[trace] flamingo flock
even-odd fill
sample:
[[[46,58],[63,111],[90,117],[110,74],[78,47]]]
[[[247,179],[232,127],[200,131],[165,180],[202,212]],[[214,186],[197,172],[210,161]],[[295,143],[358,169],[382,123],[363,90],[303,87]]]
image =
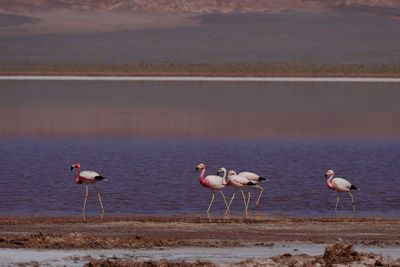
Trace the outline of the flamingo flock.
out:
[[[207,211],[208,218],[211,206],[214,199],[214,190],[218,190],[222,195],[227,208],[224,214],[225,218],[230,212],[230,207],[236,193],[233,194],[229,204],[226,202],[226,198],[222,192],[222,189],[228,186],[231,186],[240,191],[243,198],[245,210],[245,217],[248,218],[248,208],[251,196],[250,191],[248,191],[248,196],[247,200],[242,188],[256,187],[261,190],[256,203],[256,207],[259,207],[259,202],[264,189],[264,188],[258,185],[259,182],[264,181],[269,181],[268,179],[251,172],[242,172],[238,174],[233,170],[229,170],[228,175],[225,168],[220,168],[217,172],[217,176],[213,175],[210,175],[205,178],[203,178],[205,170],[205,164],[201,163],[195,168],[203,170],[200,176],[200,183],[213,191],[212,199]],[[350,191],[359,189],[343,178],[334,178],[334,170],[330,170],[325,173],[327,186],[331,189],[337,191],[337,199],[335,209],[337,211],[340,193],[347,192],[352,201],[352,210],[355,211],[354,198]],[[218,176],[223,173],[222,177]],[[227,180],[225,179],[227,174]]]
[[[204,163],[200,163],[196,168],[196,172],[198,169],[202,169],[200,176],[200,184],[207,188],[211,189],[213,192],[211,201],[207,211],[208,218],[210,216],[209,214],[211,206],[214,200],[214,190],[220,191],[225,203],[227,208],[225,212],[226,217],[230,212],[230,206],[234,198],[236,193],[233,194],[229,204],[227,203],[225,195],[222,193],[222,189],[227,186],[231,186],[235,188],[235,189],[239,189],[242,194],[244,202],[245,208],[245,213],[246,219],[248,216],[248,207],[250,200],[251,195],[249,190],[247,202],[244,193],[242,189],[246,187],[256,186],[262,190],[259,196],[257,201],[256,206],[259,207],[259,202],[261,195],[264,190],[262,187],[257,185],[257,183],[266,179],[254,173],[248,172],[243,172],[237,175],[235,171],[231,170],[228,173],[228,178],[226,181],[226,176],[227,172],[225,168],[222,168],[217,171],[217,175],[209,175],[204,178],[205,168],[206,168]],[[220,173],[223,173],[223,177],[219,176]]]
[[[250,172],[242,172],[238,174],[233,170],[228,171],[224,168],[220,168],[217,172],[217,175],[209,175],[205,176],[206,167],[204,163],[201,163],[196,166],[195,171],[201,170],[199,181],[201,185],[211,190],[212,192],[212,197],[207,210],[207,216],[210,217],[210,212],[215,196],[214,192],[219,191],[224,201],[226,208],[224,215],[226,218],[231,212],[230,207],[235,196],[236,192],[234,192],[228,204],[224,194],[222,191],[226,186],[231,186],[240,191],[242,195],[245,209],[244,209],[246,219],[248,216],[248,208],[251,196],[250,191],[249,190],[247,200],[244,192],[243,191],[244,188],[255,187],[261,190],[256,202],[257,209],[264,189],[258,183],[269,180],[257,174]],[[84,183],[86,188],[86,193],[82,211],[83,221],[86,221],[85,211],[88,195],[88,185],[92,184],[96,189],[100,205],[102,210],[101,219],[104,217],[104,208],[102,202],[100,193],[96,186],[96,182],[108,180],[96,172],[92,171],[80,171],[81,166],[78,162],[71,165],[71,171],[77,167],[78,170],[75,176],[75,181],[78,185]],[[330,189],[337,191],[337,197],[335,211],[337,211],[340,195],[340,193],[347,192],[351,199],[352,203],[352,210],[355,211],[354,196],[349,192],[352,190],[360,190],[344,178],[334,178],[334,170],[329,170],[325,173],[326,183]],[[221,172],[224,176],[220,176]]]

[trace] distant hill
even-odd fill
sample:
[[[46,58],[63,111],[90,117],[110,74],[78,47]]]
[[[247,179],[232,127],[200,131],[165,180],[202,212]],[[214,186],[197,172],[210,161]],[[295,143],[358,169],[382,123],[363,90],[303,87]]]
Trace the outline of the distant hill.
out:
[[[319,9],[341,7],[383,7],[400,8],[400,0],[99,0],[95,1],[91,0],[2,0],[0,4],[0,12],[19,12],[51,10],[66,10],[107,11],[115,10],[118,11],[135,11],[158,12],[166,13],[175,12],[208,13],[238,13],[275,11],[280,11],[290,9]]]

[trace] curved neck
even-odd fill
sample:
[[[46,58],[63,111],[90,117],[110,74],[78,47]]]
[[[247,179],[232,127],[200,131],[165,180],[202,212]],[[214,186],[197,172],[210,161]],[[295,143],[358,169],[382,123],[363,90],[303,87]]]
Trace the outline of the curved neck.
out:
[[[76,173],[75,180],[78,185],[80,182],[79,176],[80,170],[80,166],[76,167],[78,168],[77,175]]]
[[[228,186],[229,184],[230,183],[226,181],[226,170],[222,171],[224,172],[224,174],[222,178],[222,183],[224,186]]]
[[[334,174],[331,174],[328,178],[326,182],[328,187],[332,189],[336,189],[335,188],[331,182],[331,181],[333,178]]]
[[[205,183],[204,178],[205,168],[203,168],[200,174],[199,180],[202,185],[206,184]]]

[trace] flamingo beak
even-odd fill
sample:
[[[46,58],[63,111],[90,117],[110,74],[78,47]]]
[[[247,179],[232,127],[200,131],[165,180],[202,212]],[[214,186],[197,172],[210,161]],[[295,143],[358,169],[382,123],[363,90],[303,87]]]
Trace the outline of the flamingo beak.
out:
[[[325,178],[328,178],[329,177],[328,173],[325,173]]]
[[[196,167],[195,170],[196,171],[200,168],[198,167]]]
[[[72,171],[74,167],[72,166],[70,167],[71,171]]]

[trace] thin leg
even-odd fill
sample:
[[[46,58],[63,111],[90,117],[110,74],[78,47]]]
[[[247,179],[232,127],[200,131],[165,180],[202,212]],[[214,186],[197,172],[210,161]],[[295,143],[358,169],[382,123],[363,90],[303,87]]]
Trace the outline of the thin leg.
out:
[[[337,209],[339,201],[339,192],[337,192],[337,199],[335,211],[337,211]]]
[[[229,210],[230,213],[230,206],[234,198],[236,193],[235,192],[232,196],[231,200],[230,200],[229,204],[225,213],[225,217],[226,216]]]
[[[246,208],[247,210],[249,205],[251,195],[249,190],[248,193],[248,198]]]
[[[214,195],[214,191],[213,190],[212,198],[208,208],[207,213],[208,217],[210,217],[209,213],[210,209],[215,197]]]
[[[259,207],[259,202],[262,194],[264,190],[265,189],[258,185],[255,186],[261,190],[261,191],[257,200],[256,205],[258,209]]]
[[[220,191],[221,194],[223,198],[227,208],[228,208],[230,214],[230,212],[229,207],[225,197],[222,191]]]
[[[84,222],[85,220],[85,209],[88,196],[88,186],[89,185],[85,184],[86,188],[86,194],[84,202],[83,211],[82,209],[83,217]]]
[[[354,199],[352,194],[349,192],[348,193],[350,196],[352,200],[352,208],[354,212],[355,210]]]
[[[98,195],[99,201],[102,209],[102,213],[101,218],[102,220],[104,216],[104,210],[101,199],[100,193],[95,184],[93,184],[96,189]]]
[[[245,215],[246,219],[248,214],[247,213],[247,205],[244,193],[243,192],[241,188],[240,190],[241,192],[243,197],[245,208]]]

